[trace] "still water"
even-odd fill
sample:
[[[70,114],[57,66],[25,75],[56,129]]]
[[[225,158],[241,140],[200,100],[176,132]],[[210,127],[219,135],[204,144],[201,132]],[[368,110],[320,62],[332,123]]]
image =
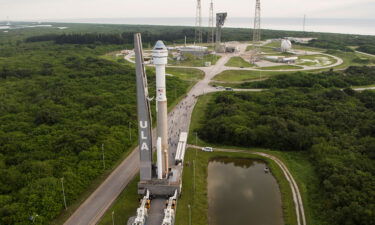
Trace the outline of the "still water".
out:
[[[283,225],[282,209],[281,200],[281,196],[277,182],[271,173],[265,173],[266,163],[256,160],[223,158],[213,160],[209,163],[208,170],[208,193],[209,215],[209,225]]]

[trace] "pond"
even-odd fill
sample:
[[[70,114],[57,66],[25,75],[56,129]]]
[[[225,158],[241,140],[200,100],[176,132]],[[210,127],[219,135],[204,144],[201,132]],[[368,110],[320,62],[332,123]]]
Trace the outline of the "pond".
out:
[[[278,184],[276,180],[271,173],[266,172],[267,165],[263,161],[246,159],[220,158],[222,159],[215,159],[210,161],[208,167],[208,183],[209,225],[284,225],[283,221],[281,196]]]

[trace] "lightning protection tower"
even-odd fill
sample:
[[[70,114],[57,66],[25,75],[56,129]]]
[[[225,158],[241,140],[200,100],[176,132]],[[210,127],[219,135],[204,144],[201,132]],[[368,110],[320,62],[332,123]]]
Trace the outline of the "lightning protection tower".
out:
[[[211,44],[214,45],[214,38],[215,34],[214,23],[214,14],[213,5],[213,1],[211,0],[209,11],[209,22],[208,26],[209,28],[208,33],[207,37],[208,36],[207,42],[209,43],[213,43]]]
[[[261,38],[261,17],[260,13],[261,11],[260,4],[260,0],[256,0],[256,4],[254,21],[253,38],[253,43],[254,49],[258,54],[260,51],[259,46]]]
[[[202,17],[201,4],[201,0],[197,0],[196,14],[195,27],[195,43],[202,43]]]

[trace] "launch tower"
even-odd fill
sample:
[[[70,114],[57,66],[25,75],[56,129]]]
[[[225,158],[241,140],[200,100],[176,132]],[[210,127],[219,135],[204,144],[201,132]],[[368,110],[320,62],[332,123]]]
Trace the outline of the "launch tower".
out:
[[[202,43],[203,36],[202,31],[202,17],[201,4],[201,0],[197,0],[196,12],[195,29],[195,43]]]
[[[255,13],[254,20],[253,39],[253,46],[251,60],[252,63],[258,61],[260,57],[260,50],[261,32],[261,14],[260,0],[256,0]]]

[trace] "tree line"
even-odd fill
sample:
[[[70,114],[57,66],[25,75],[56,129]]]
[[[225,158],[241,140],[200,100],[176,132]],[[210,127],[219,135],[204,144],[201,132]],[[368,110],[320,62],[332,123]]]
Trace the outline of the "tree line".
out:
[[[134,32],[125,32],[121,33],[86,33],[80,34],[82,33],[60,34],[62,35],[54,34],[48,34],[36,36],[29,37],[24,40],[27,42],[32,42],[53,41],[57,44],[116,44],[114,45],[132,44],[134,41]],[[185,36],[192,37],[194,30],[192,29],[185,29],[180,32],[167,31],[160,34],[156,34],[146,31],[142,32],[142,41],[145,43],[153,43],[159,40],[171,43],[178,40],[183,40]]]
[[[242,88],[277,88],[300,87],[322,87],[329,88],[334,87],[341,88],[345,88],[353,86],[363,86],[368,85],[375,84],[375,67],[369,67],[365,66],[361,67],[353,67],[355,66],[347,68],[345,71],[334,71],[332,70],[324,72],[318,73],[307,73],[301,72],[289,74],[285,74],[274,76],[268,79],[263,81],[253,82],[246,82],[239,85]]]
[[[158,40],[162,40],[169,44],[178,43],[184,43],[185,37],[189,43],[195,42],[195,29],[191,27],[164,27],[166,26],[152,27],[148,26],[144,27],[140,26],[139,28],[130,27],[124,28],[124,32],[119,31],[115,32],[81,33],[77,32],[58,34],[48,33],[29,37],[25,39],[28,42],[53,41],[59,44],[92,44],[96,43],[107,44],[133,44],[133,35],[136,31],[142,33],[142,38],[144,43],[153,43]],[[339,50],[349,52],[353,52],[354,50],[347,46],[358,46],[357,49],[367,53],[374,54],[375,40],[374,36],[355,35],[345,34],[338,34],[292,31],[266,30],[262,30],[262,38],[263,40],[275,38],[288,37],[307,37],[318,38],[311,41],[306,45],[319,48]],[[232,41],[247,41],[251,40],[253,29],[229,28],[223,28],[222,40],[223,42]],[[211,31],[208,27],[203,28],[203,42],[207,42],[208,38],[208,35]]]

